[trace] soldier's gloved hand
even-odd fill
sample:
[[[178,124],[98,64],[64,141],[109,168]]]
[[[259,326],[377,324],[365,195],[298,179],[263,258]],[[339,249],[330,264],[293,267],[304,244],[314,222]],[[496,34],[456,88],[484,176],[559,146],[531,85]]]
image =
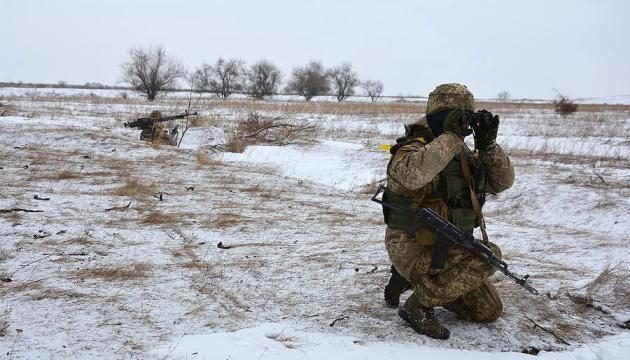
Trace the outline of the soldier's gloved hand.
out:
[[[471,133],[466,133],[466,130],[462,126],[462,119],[464,115],[464,109],[455,109],[450,111],[444,121],[443,126],[443,131],[444,133],[448,132],[452,133],[458,137],[463,140],[465,136],[469,135]]]
[[[487,151],[494,149],[500,121],[498,115],[494,115],[487,111],[483,110],[479,112],[484,114],[479,122],[476,122],[472,124],[474,132],[475,147],[480,150]]]

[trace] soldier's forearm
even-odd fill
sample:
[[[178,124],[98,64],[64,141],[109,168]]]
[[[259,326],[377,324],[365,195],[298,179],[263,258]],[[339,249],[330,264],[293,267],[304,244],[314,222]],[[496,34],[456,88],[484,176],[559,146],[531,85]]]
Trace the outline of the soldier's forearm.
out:
[[[509,188],[513,185],[515,176],[513,166],[509,158],[500,145],[496,144],[491,151],[480,151],[480,159],[484,166],[487,172],[487,179],[486,192],[493,193],[499,193]]]
[[[462,151],[463,141],[455,135],[448,133],[444,133],[426,146],[418,147],[416,151],[411,151],[402,155],[392,163],[390,170],[392,176],[405,187],[411,190],[420,189],[428,183],[443,170],[456,154]]]

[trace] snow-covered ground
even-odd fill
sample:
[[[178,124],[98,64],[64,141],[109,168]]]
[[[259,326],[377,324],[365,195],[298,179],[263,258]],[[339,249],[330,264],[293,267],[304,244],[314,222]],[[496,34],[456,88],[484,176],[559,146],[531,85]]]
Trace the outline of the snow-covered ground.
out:
[[[377,144],[393,142],[406,122],[421,116],[417,113],[377,111],[372,113],[298,112],[283,114],[287,121],[318,123],[319,127],[307,135],[312,142],[281,146],[262,144],[247,147],[243,153],[218,153],[216,144],[225,142],[244,113],[232,106],[200,108],[204,120],[188,131],[181,148],[140,143],[138,131],[121,126],[130,117],[156,107],[169,112],[180,112],[178,100],[163,99],[154,104],[122,101],[116,97],[69,97],[51,102],[48,95],[6,96],[1,102],[12,107],[11,115],[0,118],[0,353],[14,359],[51,358],[297,359],[341,358],[355,359],[419,357],[517,359],[534,352],[547,359],[627,359],[630,352],[630,298],[628,233],[630,229],[630,113],[622,111],[581,112],[564,119],[547,110],[493,108],[502,118],[499,142],[507,148],[516,167],[517,181],[511,190],[489,199],[485,209],[490,236],[500,247],[514,272],[531,275],[531,282],[543,294],[535,298],[499,274],[491,278],[503,297],[505,314],[493,324],[469,324],[440,308],[437,316],[453,333],[447,342],[415,335],[382,300],[382,289],[389,276],[380,209],[369,201],[371,186],[383,177],[388,155]],[[261,115],[270,111],[260,102]]]

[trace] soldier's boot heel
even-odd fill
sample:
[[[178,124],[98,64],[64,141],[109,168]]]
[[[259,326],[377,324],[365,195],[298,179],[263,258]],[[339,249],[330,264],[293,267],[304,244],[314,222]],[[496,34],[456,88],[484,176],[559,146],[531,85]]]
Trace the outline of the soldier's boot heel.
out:
[[[410,289],[411,285],[403,276],[399,274],[395,267],[392,264],[391,269],[391,276],[388,283],[385,287],[384,292],[384,297],[386,304],[390,307],[395,308],[399,306],[400,297],[402,293],[409,289]]]
[[[419,334],[428,336],[435,339],[445,340],[450,337],[450,331],[439,323],[435,317],[433,308],[423,307],[413,294],[398,311],[399,316],[409,324]]]

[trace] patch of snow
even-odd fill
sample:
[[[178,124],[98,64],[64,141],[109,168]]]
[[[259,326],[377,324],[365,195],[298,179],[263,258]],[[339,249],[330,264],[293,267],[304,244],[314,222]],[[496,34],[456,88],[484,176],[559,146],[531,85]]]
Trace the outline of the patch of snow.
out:
[[[374,179],[380,179],[384,174],[382,168],[375,168],[365,165],[371,160],[379,160],[387,157],[379,153],[366,152],[363,145],[338,141],[322,140],[320,143],[307,148],[299,146],[248,146],[243,153],[224,153],[221,158],[225,161],[233,161],[253,163],[270,167],[275,169],[284,175],[290,177],[334,187],[339,189],[350,190],[368,184]]]
[[[228,359],[251,360],[264,359],[268,360],[333,359],[356,360],[409,359],[433,359],[450,360],[471,359],[480,360],[484,359],[505,360],[532,359],[531,355],[513,352],[485,352],[438,348],[416,344],[407,344],[387,342],[367,342],[353,337],[303,331],[288,325],[268,323],[254,327],[231,332],[220,332],[209,334],[186,335],[154,351],[159,358],[174,359]],[[630,351],[630,335],[624,334],[603,339],[599,342],[582,346],[571,351],[549,352],[540,352],[537,358],[547,360],[626,360]]]
[[[220,145],[226,143],[226,135],[223,129],[214,126],[207,128],[189,128],[186,132],[180,145],[181,148],[188,149],[197,150],[204,147]]]

